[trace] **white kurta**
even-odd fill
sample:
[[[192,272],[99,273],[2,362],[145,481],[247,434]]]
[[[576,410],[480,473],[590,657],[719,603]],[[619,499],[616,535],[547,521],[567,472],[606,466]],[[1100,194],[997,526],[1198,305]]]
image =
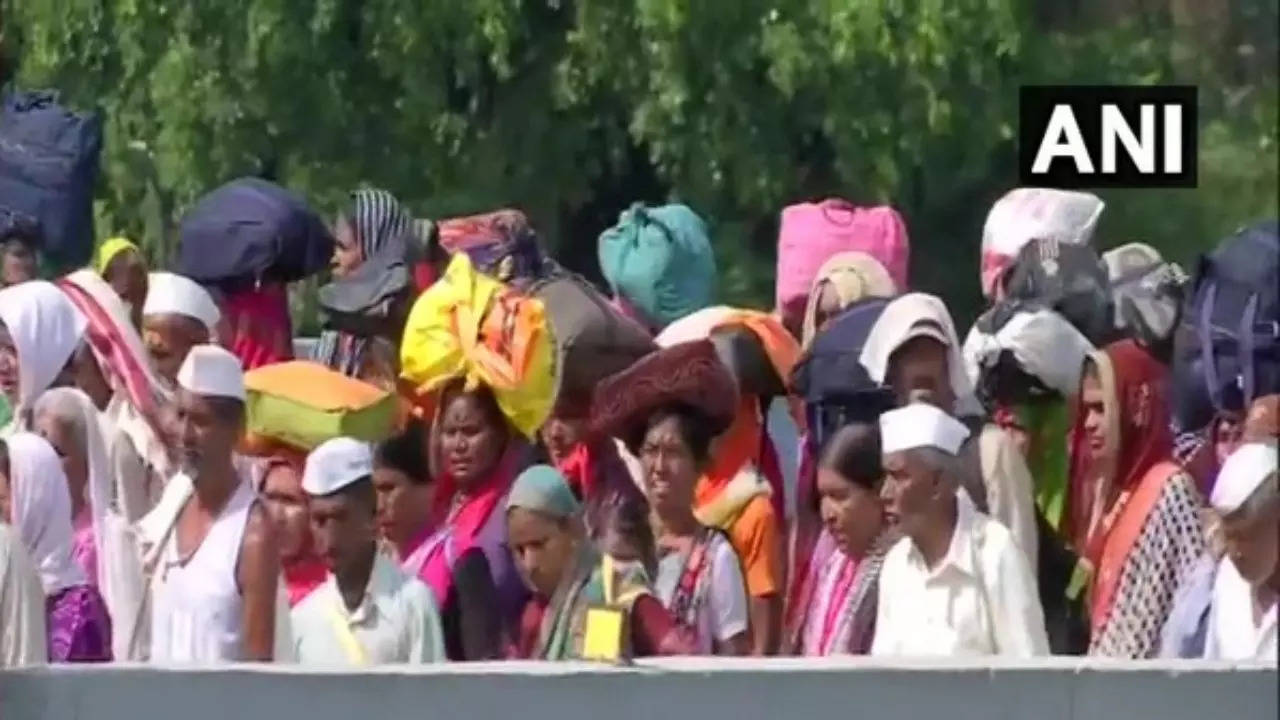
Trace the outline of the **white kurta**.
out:
[[[430,590],[422,581],[403,572],[395,561],[377,552],[367,590],[359,606],[352,610],[346,607],[333,574],[296,606],[291,613],[294,653],[298,662],[317,665],[352,666],[394,663],[418,664],[444,661],[443,636],[437,607]]]
[[[948,551],[936,567],[930,569],[910,538],[902,538],[886,555],[880,578],[877,622],[872,654],[884,656],[934,656],[1003,655],[1024,657],[1048,654],[1047,636],[1036,584],[1026,557],[1003,525],[976,511],[965,492],[957,492],[957,522]]]
[[[1220,561],[1214,582],[1205,647],[1205,654],[1207,658],[1238,661],[1260,660],[1273,663],[1277,662],[1277,603],[1274,598],[1266,612],[1256,613],[1253,588],[1240,574],[1228,556]]]
[[[47,661],[47,648],[45,594],[35,568],[15,533],[7,524],[0,522],[0,668],[43,663]]]

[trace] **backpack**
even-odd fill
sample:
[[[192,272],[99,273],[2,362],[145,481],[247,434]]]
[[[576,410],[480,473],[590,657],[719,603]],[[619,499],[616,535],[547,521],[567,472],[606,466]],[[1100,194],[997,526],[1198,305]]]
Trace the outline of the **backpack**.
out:
[[[881,413],[894,407],[895,403],[892,392],[872,379],[860,360],[862,350],[872,329],[891,300],[887,298],[866,298],[847,307],[816,335],[809,348],[793,370],[790,384],[795,393],[804,400],[811,441],[818,448],[840,427],[851,422],[874,422]]]
[[[621,295],[642,314],[651,326],[660,329],[682,317],[710,305],[715,292],[716,269],[714,256],[703,220],[686,205],[673,204],[652,208],[637,203],[620,215],[618,223],[600,235],[598,253],[601,269],[613,292]]]
[[[1055,240],[1033,240],[1022,247],[1006,277],[1005,299],[1033,304],[1056,312],[1066,319],[1094,345],[1100,347],[1111,341],[1115,336],[1110,283],[1105,270],[1096,252],[1088,245],[1059,242]]]
[[[50,90],[6,93],[0,113],[0,205],[36,218],[42,230],[43,244],[39,249],[53,268],[73,268],[88,264],[94,248],[93,195],[98,172],[103,130],[101,113],[76,114],[58,104],[58,93]]]
[[[246,177],[232,181],[203,196],[182,219],[176,272],[203,284],[218,285],[247,280],[254,281],[267,277],[285,283],[301,280],[327,267],[332,257],[334,241],[325,223],[302,199],[278,185],[258,178]]]
[[[557,396],[561,398],[570,396],[590,398],[595,385],[605,378],[624,369],[658,347],[645,328],[616,311],[588,281],[567,271],[558,270],[555,276],[536,281],[528,291],[543,302],[555,343],[560,380]]]
[[[1205,427],[1218,410],[1242,410],[1255,398],[1280,391],[1280,304],[1277,275],[1280,271],[1280,243],[1276,221],[1270,220],[1245,228],[1224,240],[1212,253],[1201,256],[1173,343],[1173,403],[1176,423],[1183,432]]]

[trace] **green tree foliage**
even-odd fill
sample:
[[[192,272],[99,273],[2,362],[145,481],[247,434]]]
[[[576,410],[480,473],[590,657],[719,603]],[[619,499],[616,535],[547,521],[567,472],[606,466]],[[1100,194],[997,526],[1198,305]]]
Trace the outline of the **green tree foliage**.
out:
[[[101,107],[108,119],[98,231],[132,233],[162,259],[171,253],[176,220],[198,195],[237,175],[262,174],[294,187],[330,213],[362,182],[388,187],[422,215],[434,217],[506,205],[524,208],[568,265],[597,276],[594,238],[632,200],[679,199],[695,207],[713,223],[724,301],[767,305],[771,298],[777,211],[786,203],[836,194],[860,203],[893,203],[908,217],[916,284],[947,296],[963,318],[977,309],[977,244],[990,203],[1015,183],[1017,87],[1028,82],[1198,83],[1202,118],[1199,190],[1107,193],[1102,245],[1144,238],[1184,261],[1245,220],[1276,213],[1276,2],[1247,0],[1232,3],[976,0],[208,0],[183,4],[142,0],[0,0],[4,71],[23,86],[57,86],[74,105]]]

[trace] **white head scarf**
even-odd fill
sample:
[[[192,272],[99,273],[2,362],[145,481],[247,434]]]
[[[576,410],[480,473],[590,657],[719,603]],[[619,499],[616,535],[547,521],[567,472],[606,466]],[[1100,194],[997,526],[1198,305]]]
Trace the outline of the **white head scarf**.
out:
[[[51,596],[67,588],[86,584],[87,580],[72,558],[72,540],[71,505],[68,483],[58,455],[46,441],[34,434],[19,432],[6,439],[10,461],[9,477],[13,503],[12,514],[13,524],[37,568],[46,596]]]
[[[46,281],[31,281],[0,290],[0,317],[12,338],[17,351],[19,367],[19,394],[14,412],[15,418],[50,386],[80,346],[86,330],[86,320],[60,289]]]
[[[918,337],[931,337],[946,345],[948,352],[948,367],[950,383],[957,402],[951,412],[958,417],[981,414],[981,407],[977,402],[960,353],[960,346],[951,316],[942,300],[934,296],[918,292],[903,295],[889,302],[869,334],[859,359],[871,379],[880,384],[886,383],[891,355],[909,340]]]

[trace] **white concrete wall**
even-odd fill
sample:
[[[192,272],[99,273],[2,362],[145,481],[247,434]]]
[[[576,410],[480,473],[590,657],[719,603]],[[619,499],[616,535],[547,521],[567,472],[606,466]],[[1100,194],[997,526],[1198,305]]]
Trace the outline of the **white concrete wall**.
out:
[[[56,666],[0,672],[0,720],[148,720],[156,717],[183,720],[244,720],[251,718],[326,720],[427,720],[431,718],[545,720],[751,720],[756,719],[993,720],[1021,718],[1040,720],[1101,720],[1108,718],[1176,720],[1274,720],[1278,717],[1276,668],[1197,663],[1102,663],[1055,657],[1031,663],[886,662],[857,658],[842,660],[710,661],[691,659],[648,661],[631,668],[523,663],[441,666],[434,668],[376,668],[361,673],[309,671],[283,666],[241,666],[218,669],[164,669],[141,666]]]

